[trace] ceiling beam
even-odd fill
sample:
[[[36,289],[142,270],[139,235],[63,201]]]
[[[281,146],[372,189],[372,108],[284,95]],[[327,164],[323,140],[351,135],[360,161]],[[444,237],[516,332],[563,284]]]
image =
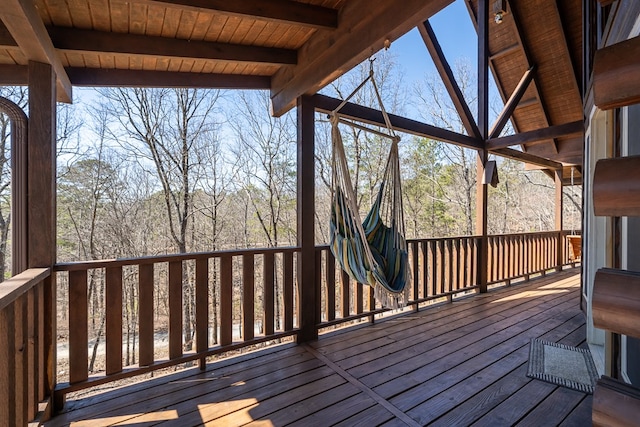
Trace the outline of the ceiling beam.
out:
[[[397,131],[454,144],[460,146],[477,150],[483,148],[483,144],[481,140],[461,134],[443,129],[410,119],[392,114],[388,114],[392,127]],[[373,125],[385,127],[385,122],[381,111],[348,102],[342,107],[339,112],[340,117]],[[318,94],[313,96],[313,100],[316,110],[328,113],[332,111],[339,106],[342,100],[323,95]]]
[[[185,8],[207,13],[219,13],[274,22],[319,28],[334,29],[338,27],[338,11],[334,9],[316,5],[287,0],[270,0],[266,1],[244,0],[116,0],[120,2],[130,2],[167,7]]]
[[[500,156],[546,168],[554,169],[560,169],[563,167],[562,163],[557,162],[537,156],[524,152],[509,148],[502,148],[491,151],[492,153]]]
[[[8,65],[0,64],[0,86],[24,86],[28,85],[28,66],[18,65]]]
[[[57,100],[64,102],[72,102],[72,87],[67,75],[35,6],[35,2],[28,0],[3,0],[3,4],[0,10],[0,17],[11,35],[20,48],[27,60],[50,64],[57,78]]]
[[[465,128],[467,134],[477,138],[481,137],[479,130],[462,92],[456,81],[450,66],[443,52],[430,23],[426,20],[422,24],[418,25],[418,29],[439,73],[447,91]]]
[[[102,53],[133,55],[145,55],[157,57],[165,57],[199,59],[284,65],[295,65],[297,60],[297,54],[296,50],[219,43],[168,38],[153,36],[105,32],[56,27],[50,27],[48,31],[55,48],[65,51]]]
[[[304,94],[313,94],[382,48],[387,40],[392,42],[454,1],[452,0],[389,0],[385,1],[351,0],[346,2],[339,16],[339,27],[333,31],[316,31],[298,51],[298,65],[279,70],[273,77],[271,95],[273,115],[279,116],[294,106],[296,98]]]
[[[219,74],[131,70],[103,69],[74,68],[67,68],[66,70],[73,85],[78,86],[101,87],[173,87],[196,88],[233,89],[270,89],[270,76],[264,76]]]
[[[524,132],[502,137],[489,139],[487,142],[487,149],[494,151],[501,148],[517,145],[527,144],[565,137],[584,134],[584,124],[581,120],[560,125],[543,128],[532,131]]]
[[[510,97],[505,104],[500,114],[496,120],[489,133],[489,139],[498,137],[515,110],[533,78],[534,74],[535,66],[531,66],[524,74]]]

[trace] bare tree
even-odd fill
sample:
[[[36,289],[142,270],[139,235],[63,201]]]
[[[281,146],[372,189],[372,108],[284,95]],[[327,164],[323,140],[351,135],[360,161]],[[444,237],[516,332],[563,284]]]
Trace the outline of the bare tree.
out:
[[[191,89],[110,89],[104,93],[116,108],[116,112],[129,140],[122,140],[123,145],[140,163],[157,177],[163,196],[170,235],[178,252],[185,253],[188,248],[188,226],[193,213],[193,192],[197,185],[199,160],[196,154],[201,146],[207,143],[205,138],[215,125],[214,111],[220,92]],[[183,290],[185,301],[183,305],[185,351],[192,348],[192,325],[194,321],[193,310],[195,297],[192,282],[183,277]]]

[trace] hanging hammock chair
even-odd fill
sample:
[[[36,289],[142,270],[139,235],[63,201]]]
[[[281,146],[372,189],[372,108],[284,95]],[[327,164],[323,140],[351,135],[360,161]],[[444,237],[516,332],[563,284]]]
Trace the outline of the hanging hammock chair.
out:
[[[374,77],[372,65],[369,75],[330,115],[333,151],[332,159],[332,207],[330,219],[330,247],[333,254],[345,272],[355,281],[373,286],[375,299],[385,307],[396,308],[401,307],[407,304],[410,279],[407,246],[404,234],[404,223],[398,149],[399,137],[395,134],[383,105]],[[343,143],[338,124],[344,123],[379,135],[391,139],[391,146],[382,180],[369,212],[362,223],[358,210],[355,193],[351,180]],[[339,111],[349,100],[369,80],[371,81],[383,115],[388,133],[377,131],[343,119],[338,115]]]

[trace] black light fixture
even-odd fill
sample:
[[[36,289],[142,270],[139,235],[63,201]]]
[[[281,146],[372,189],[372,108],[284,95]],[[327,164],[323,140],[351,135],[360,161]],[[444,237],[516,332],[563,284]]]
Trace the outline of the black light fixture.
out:
[[[494,0],[493,6],[494,20],[496,24],[500,24],[503,22],[503,18],[506,13],[507,13],[506,0]]]

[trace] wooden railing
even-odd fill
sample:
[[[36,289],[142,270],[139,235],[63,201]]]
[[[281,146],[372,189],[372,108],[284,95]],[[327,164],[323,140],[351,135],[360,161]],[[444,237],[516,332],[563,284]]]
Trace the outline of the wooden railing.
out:
[[[49,379],[49,374],[53,367],[51,306],[47,304],[47,299],[51,299],[51,291],[50,268],[34,268],[17,275],[0,284],[0,426],[22,426],[50,411],[49,399],[51,394]]]
[[[59,394],[180,364],[199,360],[202,368],[207,356],[293,335],[297,332],[294,300],[296,281],[295,254],[297,247],[197,253],[126,259],[58,264],[56,268],[60,284],[68,283],[69,319],[69,381],[58,385],[57,390]],[[89,281],[105,284],[105,371],[91,376],[88,367],[88,297]],[[123,285],[132,287],[139,295],[134,303],[138,317],[138,363],[124,368],[123,363]],[[184,299],[194,295],[195,309],[193,331],[195,335],[195,347],[189,337],[184,337]],[[166,296],[168,319],[159,319],[154,293],[160,284]],[[159,327],[167,341],[166,355],[157,357],[157,335]],[[214,305],[217,309],[217,317],[211,320],[210,309]],[[211,343],[210,335],[220,337]],[[276,296],[276,282],[281,292]]]
[[[69,334],[69,379],[56,387],[59,398],[69,392],[155,370],[198,360],[202,369],[208,356],[294,335],[299,331],[297,260],[298,247],[238,250],[58,264],[56,268],[59,287],[67,287]],[[460,295],[478,291],[478,250],[483,238],[476,236],[412,240],[408,242],[412,279],[408,304],[416,309],[433,300],[450,300]],[[386,309],[377,304],[371,288],[352,281],[341,270],[326,245],[316,247],[316,328],[323,328],[368,317],[372,320]],[[488,281],[495,285],[557,268],[559,242],[564,235],[559,232],[488,236]],[[96,289],[97,283],[104,284],[105,326],[105,364],[100,373],[89,372],[89,288]],[[135,363],[123,366],[123,306],[130,303],[131,294],[138,318]],[[192,329],[195,336],[193,347],[184,335],[185,299],[194,296],[195,315]],[[163,320],[157,308],[159,299],[166,303],[168,316]],[[157,335],[160,331],[167,344],[160,348]],[[134,290],[125,298],[122,291],[128,287]]]

